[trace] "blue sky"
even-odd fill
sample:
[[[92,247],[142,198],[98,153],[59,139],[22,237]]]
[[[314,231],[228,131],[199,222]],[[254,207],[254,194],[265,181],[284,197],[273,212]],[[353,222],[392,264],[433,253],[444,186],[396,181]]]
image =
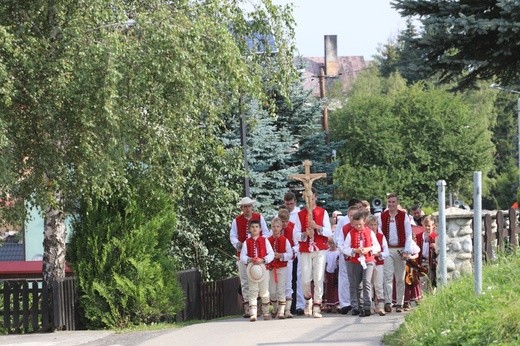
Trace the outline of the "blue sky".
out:
[[[303,56],[323,56],[324,48],[323,39],[324,35],[337,35],[338,55],[343,56],[356,56],[361,55],[368,59],[377,53],[377,48],[380,44],[384,44],[391,38],[395,38],[400,30],[405,29],[405,19],[400,17],[397,11],[390,6],[390,1],[382,0],[272,0],[276,4],[294,3],[293,13],[296,23],[296,44],[299,54]]]

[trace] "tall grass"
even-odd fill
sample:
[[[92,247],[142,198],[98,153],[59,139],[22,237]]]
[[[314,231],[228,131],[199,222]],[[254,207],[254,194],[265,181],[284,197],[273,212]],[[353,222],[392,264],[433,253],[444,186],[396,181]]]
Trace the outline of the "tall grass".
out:
[[[475,294],[474,276],[470,275],[449,283],[445,286],[438,288],[436,294],[425,296],[420,305],[407,315],[402,325],[393,333],[385,336],[383,340],[385,345],[510,345],[520,345],[520,250],[515,253],[508,255],[500,255],[501,259],[483,267],[482,295]]]

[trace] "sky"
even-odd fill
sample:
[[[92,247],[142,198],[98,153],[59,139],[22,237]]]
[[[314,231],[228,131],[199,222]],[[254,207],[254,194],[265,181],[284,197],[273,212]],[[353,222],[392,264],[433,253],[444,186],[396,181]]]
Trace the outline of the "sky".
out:
[[[385,44],[391,38],[395,38],[400,30],[405,29],[405,18],[401,18],[396,10],[390,7],[391,0],[274,0],[274,4],[282,4],[293,3],[293,16],[296,22],[295,35],[298,54],[307,57],[324,55],[324,35],[337,35],[338,56],[362,56],[370,61],[377,52],[378,46]]]

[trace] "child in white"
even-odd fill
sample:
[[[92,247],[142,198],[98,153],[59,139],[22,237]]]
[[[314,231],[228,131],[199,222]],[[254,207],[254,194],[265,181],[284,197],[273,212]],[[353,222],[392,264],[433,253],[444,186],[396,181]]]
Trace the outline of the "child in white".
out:
[[[274,252],[268,240],[260,235],[261,229],[259,220],[251,220],[249,226],[251,237],[246,240],[241,250],[240,261],[245,264],[249,264],[251,262],[255,264],[267,264],[274,260]],[[250,312],[250,321],[254,322],[257,318],[257,298],[260,297],[262,302],[262,312],[264,319],[270,319],[269,308],[269,293],[268,289],[269,285],[269,276],[266,276],[266,278],[259,282],[253,281],[248,278],[249,289],[248,296]]]
[[[371,215],[367,218],[366,223],[367,225],[376,236],[381,248],[381,252],[373,254],[376,260],[376,265],[373,272],[372,281],[375,295],[374,296],[375,312],[382,316],[386,314],[384,310],[384,290],[383,286],[384,280],[384,259],[389,256],[388,245],[386,239],[383,234],[379,231],[378,224],[378,220],[377,216]]]
[[[274,255],[274,259],[267,267],[269,270],[270,275],[269,282],[269,292],[271,303],[273,307],[273,312],[272,316],[281,319],[285,319],[286,299],[286,293],[285,295],[288,262],[292,260],[293,252],[289,240],[281,234],[282,230],[282,220],[278,217],[274,217],[271,222],[271,226],[273,235],[268,239],[273,249]]]
[[[326,261],[325,269],[324,302],[325,307],[328,312],[336,311],[340,310],[338,294],[338,262],[340,258],[340,252],[331,236],[328,241],[329,248],[325,253],[325,263]]]

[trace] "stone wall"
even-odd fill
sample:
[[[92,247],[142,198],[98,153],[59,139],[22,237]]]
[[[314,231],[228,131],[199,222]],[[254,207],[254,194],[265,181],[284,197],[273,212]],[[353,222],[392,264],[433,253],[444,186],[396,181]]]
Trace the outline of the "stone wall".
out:
[[[458,278],[463,275],[473,274],[473,230],[472,226],[473,220],[473,212],[464,209],[452,207],[453,208],[447,208],[445,213],[446,217],[446,254],[447,276],[447,281]],[[496,211],[482,211],[483,217],[487,213],[491,214],[492,222],[492,228],[495,233],[496,229]],[[482,221],[482,234],[484,234],[484,224]],[[437,217],[439,213],[435,213]]]

